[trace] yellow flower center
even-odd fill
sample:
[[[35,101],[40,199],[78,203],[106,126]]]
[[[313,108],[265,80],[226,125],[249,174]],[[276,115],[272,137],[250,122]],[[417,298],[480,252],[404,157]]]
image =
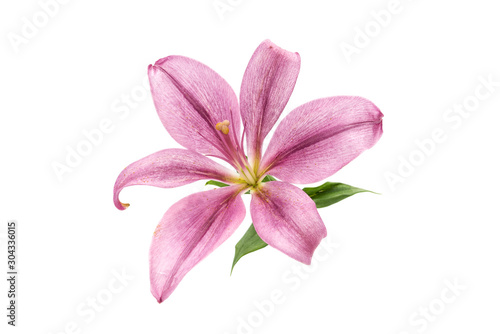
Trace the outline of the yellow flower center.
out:
[[[228,158],[233,161],[241,178],[236,182],[246,184],[253,189],[258,187],[264,176],[265,175],[257,175],[256,171],[257,169],[250,166],[246,157],[242,152],[238,145],[233,143],[230,136],[222,136],[222,141],[230,155]],[[215,129],[220,132],[224,135],[229,135],[229,130],[230,122],[227,120],[223,120],[225,121],[219,122],[215,125]]]

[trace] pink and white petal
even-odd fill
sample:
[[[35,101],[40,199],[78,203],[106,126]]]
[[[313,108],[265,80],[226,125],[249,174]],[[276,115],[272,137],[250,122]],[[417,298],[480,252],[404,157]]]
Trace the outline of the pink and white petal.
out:
[[[292,93],[300,70],[300,57],[298,53],[290,52],[279,47],[267,39],[255,51],[248,65],[243,78],[240,94],[240,107],[247,143],[247,152],[250,160],[260,159],[262,154],[262,143],[280,116]]]
[[[119,202],[119,194],[123,188],[134,185],[146,185],[167,188],[177,187],[203,179],[214,179],[229,183],[233,182],[238,178],[237,174],[206,157],[198,153],[192,151],[181,149],[166,149],[147,156],[131,164],[122,171],[115,182],[114,189],[114,204],[119,210],[124,210],[129,205]]]
[[[377,107],[370,101],[361,97],[345,96],[340,96],[314,100],[299,107],[288,114],[278,126],[271,140],[262,162],[261,169],[286,182],[301,184],[318,182],[332,175],[364,151],[370,148],[378,141],[382,134],[382,119],[383,115]]]
[[[240,136],[240,116],[237,98],[233,90],[223,78],[207,66],[190,58],[179,56],[171,56],[158,60],[154,65],[150,65],[148,71],[153,99],[159,116],[164,126],[172,137],[181,145],[198,153],[222,157],[227,157],[227,150],[222,138],[223,134],[215,128],[216,124],[225,120],[229,120],[229,136],[234,144],[239,144]]]
[[[251,214],[254,226],[257,233],[263,241],[293,258],[305,264],[310,264],[314,252],[322,239],[326,236],[327,232],[323,222],[312,199],[302,190],[288,183],[277,181],[263,183],[260,189],[252,193],[251,208]]]
[[[242,187],[235,185],[194,194],[179,201],[170,207],[155,230],[150,250],[150,270],[151,292],[159,303],[168,298],[188,271],[203,259],[227,239],[237,228],[245,217],[245,207],[240,195]]]

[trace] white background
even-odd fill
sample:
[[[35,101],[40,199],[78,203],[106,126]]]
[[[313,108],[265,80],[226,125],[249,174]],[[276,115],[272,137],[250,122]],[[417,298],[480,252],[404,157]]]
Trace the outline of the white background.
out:
[[[196,1],[70,1],[59,8],[36,32],[15,48],[10,40],[14,34],[22,36],[22,27],[42,10],[38,1],[1,2],[0,13],[2,34],[0,148],[1,164],[0,219],[4,236],[8,219],[16,219],[19,224],[19,269],[18,328],[6,326],[5,310],[1,313],[2,331],[25,333],[346,333],[499,333],[500,294],[498,193],[500,164],[498,159],[500,87],[496,87],[463,121],[445,121],[448,109],[472,100],[481,77],[500,81],[499,8],[488,0],[460,1],[401,0],[399,11],[378,33],[372,13],[387,9],[391,1],[229,1],[231,9],[219,15],[212,0]],[[297,263],[270,247],[243,258],[229,277],[235,244],[250,224],[249,214],[237,232],[223,245],[190,272],[168,300],[159,305],[149,292],[148,251],[153,230],[168,207],[183,196],[206,189],[201,182],[175,189],[132,187],[122,192],[122,199],[132,205],[127,211],[117,211],[112,202],[112,187],[117,176],[127,164],[163,148],[178,147],[161,125],[149,95],[132,102],[134,106],[116,113],[125,96],[139,91],[149,63],[173,53],[190,57],[205,63],[224,77],[237,92],[247,63],[258,44],[268,38],[282,47],[301,54],[302,65],[296,88],[283,115],[308,100],[335,95],[360,95],[373,101],[384,112],[384,135],[378,144],[328,179],[383,193],[358,195],[319,211],[328,229],[329,240],[340,245],[301,278],[289,272]],[[74,149],[86,138],[82,133],[96,128],[104,118],[113,121],[113,128],[78,165],[59,179],[53,169],[54,162],[65,163],[68,147]],[[342,42],[353,45],[358,30],[367,27],[372,27],[370,41],[348,60],[341,49]],[[446,139],[424,157],[415,142],[430,139],[435,129],[441,129]],[[412,158],[419,163],[391,188],[386,175],[398,175],[400,160]],[[274,289],[282,292],[284,301],[263,314],[254,304],[269,299]],[[114,273],[124,271],[132,277],[119,293],[108,292]],[[448,280],[464,288],[449,304],[439,300]],[[87,301],[96,296],[107,302],[92,318]],[[6,305],[6,282],[2,279],[0,305]],[[418,313],[431,307],[428,321]],[[5,263],[5,239],[0,256]]]

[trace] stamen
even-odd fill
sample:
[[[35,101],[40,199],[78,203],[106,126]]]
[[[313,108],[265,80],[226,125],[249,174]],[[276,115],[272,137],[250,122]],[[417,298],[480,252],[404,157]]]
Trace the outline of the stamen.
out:
[[[229,128],[230,122],[227,120],[225,120],[222,122],[217,123],[215,127],[216,129],[216,130],[220,131],[224,134],[227,135],[229,132]]]

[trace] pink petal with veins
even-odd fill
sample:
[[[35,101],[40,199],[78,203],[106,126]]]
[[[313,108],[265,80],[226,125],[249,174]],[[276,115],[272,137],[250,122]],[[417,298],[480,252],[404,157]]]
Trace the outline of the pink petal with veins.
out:
[[[262,162],[261,168],[270,174],[284,181],[301,184],[318,182],[332,175],[364,151],[370,148],[378,141],[382,134],[382,119],[383,115],[373,103],[361,97],[342,96],[319,99],[309,102],[297,108],[289,113],[278,126],[271,140]]]
[[[298,76],[300,67],[300,54],[287,51],[266,40],[255,51],[248,65],[243,78],[240,94],[240,106],[247,143],[247,150],[250,161],[261,158],[262,142],[277,121],[289,99]]]
[[[169,133],[178,143],[187,148],[202,154],[210,155],[228,159],[230,153],[223,139],[224,135],[215,128],[216,124],[226,120],[230,121],[229,130],[229,136],[235,147],[240,142],[240,116],[237,98],[233,90],[223,78],[207,66],[190,58],[179,56],[170,56],[159,60],[155,64],[150,66],[148,71],[154,103],[161,121]]]
[[[114,204],[118,209],[123,210],[129,205],[119,202],[119,194],[123,188],[134,185],[146,185],[167,188],[177,187],[200,180],[207,179],[215,179],[229,183],[238,178],[237,174],[202,155],[192,151],[181,149],[166,149],[150,155],[131,164],[122,171],[115,182],[114,191]]]
[[[302,190],[288,183],[277,181],[273,181],[262,184],[261,189],[252,193],[251,210],[252,220],[257,233],[263,241],[293,258],[305,264],[310,264],[314,252],[320,242],[327,234],[324,224],[312,199]]]
[[[160,303],[170,296],[186,273],[221,244],[233,233],[243,220],[245,215],[245,206],[239,194],[242,190],[241,186],[234,185],[227,187],[202,192],[191,195],[179,201],[168,209],[155,231],[150,250],[150,270],[151,292]]]

